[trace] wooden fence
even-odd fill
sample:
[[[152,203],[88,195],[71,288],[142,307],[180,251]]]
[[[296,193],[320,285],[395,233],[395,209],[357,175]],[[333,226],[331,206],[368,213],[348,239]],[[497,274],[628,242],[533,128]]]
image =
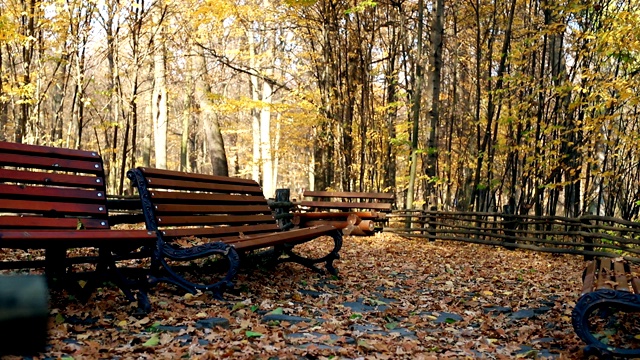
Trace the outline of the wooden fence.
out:
[[[388,215],[390,225],[382,231],[397,233],[404,236],[425,238],[431,240],[450,240],[500,246],[513,249],[525,249],[544,252],[583,255],[588,259],[594,256],[623,257],[629,261],[640,262],[640,223],[609,217],[586,215],[576,218],[571,218],[556,216],[531,216],[500,213],[421,211],[398,210]]]

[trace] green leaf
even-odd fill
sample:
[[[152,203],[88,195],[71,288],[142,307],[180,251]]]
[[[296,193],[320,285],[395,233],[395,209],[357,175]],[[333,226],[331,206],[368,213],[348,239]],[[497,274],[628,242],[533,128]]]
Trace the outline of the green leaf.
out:
[[[63,324],[65,320],[64,316],[59,313],[57,315],[56,313],[55,322],[58,325]]]
[[[250,331],[246,331],[245,334],[246,337],[249,338],[259,337],[263,336],[263,334],[258,332]]]
[[[247,305],[246,304],[242,302],[238,302],[236,303],[235,303],[231,311],[233,311],[232,312],[243,308]]]
[[[151,347],[156,346],[159,344],[159,338],[157,334],[154,334],[151,338],[144,343],[143,342],[143,346],[147,347]]]
[[[448,324],[452,324],[456,322],[458,320],[456,320],[452,318],[446,318],[445,321]]]
[[[386,324],[385,323],[385,328],[389,329],[387,330],[392,330],[396,328],[397,328],[398,324],[397,322],[390,322]]]
[[[350,317],[350,319],[361,319],[363,317],[362,314],[358,313],[353,313]]]
[[[252,305],[250,308],[251,311],[254,312],[259,309],[259,305]]]
[[[282,315],[283,313],[283,308],[279,307],[275,309],[267,313],[267,314],[272,315]]]

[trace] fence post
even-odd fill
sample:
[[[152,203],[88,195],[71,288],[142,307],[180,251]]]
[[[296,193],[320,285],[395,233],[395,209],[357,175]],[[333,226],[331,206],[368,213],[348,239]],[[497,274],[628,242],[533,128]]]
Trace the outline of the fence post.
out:
[[[516,241],[515,233],[516,227],[516,220],[514,214],[514,208],[510,205],[504,205],[502,215],[503,219],[502,224],[503,222],[503,231],[507,238],[504,242],[515,243]]]
[[[581,232],[590,234],[592,233],[590,228],[584,226],[587,225],[591,225],[590,221],[581,217],[580,216],[580,220],[581,226],[580,225]],[[594,244],[593,237],[592,235],[583,235],[583,242],[586,244]],[[585,245],[584,247],[585,251],[594,251],[594,246],[592,245]],[[584,258],[585,261],[594,259],[594,255],[586,255],[585,253]]]

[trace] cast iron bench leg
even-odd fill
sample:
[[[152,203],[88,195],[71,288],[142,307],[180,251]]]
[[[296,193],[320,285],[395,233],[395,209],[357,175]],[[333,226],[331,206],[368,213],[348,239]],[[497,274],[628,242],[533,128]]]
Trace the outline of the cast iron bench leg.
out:
[[[580,297],[572,313],[572,324],[576,333],[587,345],[584,350],[585,355],[595,354],[600,358],[609,358],[614,356],[631,357],[640,357],[640,349],[628,349],[612,347],[599,341],[589,330],[589,319],[590,315],[598,311],[613,308],[625,312],[633,312],[640,313],[640,297],[632,293],[625,291],[619,291],[607,289],[602,289],[587,293]]]
[[[326,271],[333,275],[337,275],[337,271],[333,265],[333,261],[339,258],[339,251],[342,246],[342,236],[338,230],[336,230],[328,235],[332,237],[334,243],[334,247],[329,254],[320,258],[307,258],[295,253],[293,250],[295,245],[284,244],[283,250],[287,256],[285,257],[279,258],[279,262],[296,262],[321,274],[326,273],[314,264],[325,262]]]
[[[233,282],[231,281],[237,274],[240,262],[240,258],[234,247],[221,242],[214,242],[188,248],[175,248],[158,239],[158,244],[153,256],[154,267],[152,269],[156,271],[159,270],[166,272],[166,276],[156,275],[149,276],[148,283],[151,285],[161,282],[166,282],[177,286],[192,294],[199,290],[202,291],[211,291],[216,299],[222,299],[223,294],[227,288],[233,288]],[[226,257],[229,262],[229,269],[223,279],[215,283],[205,285],[191,282],[187,280],[171,268],[165,259],[177,260],[184,261],[209,256],[216,254]]]

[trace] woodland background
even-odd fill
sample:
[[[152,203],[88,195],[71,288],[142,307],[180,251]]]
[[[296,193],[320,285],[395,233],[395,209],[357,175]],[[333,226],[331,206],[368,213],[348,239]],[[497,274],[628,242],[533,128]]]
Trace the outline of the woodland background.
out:
[[[109,174],[109,191],[116,196],[132,192],[123,175],[130,167],[146,165],[259,179],[268,197],[277,188],[291,188],[294,198],[305,188],[363,191],[395,192],[399,207],[447,210],[495,211],[507,206],[518,214],[575,216],[588,213],[634,220],[640,208],[640,101],[640,2],[633,0],[361,0],[178,0],[0,0],[0,140],[100,150]]]

